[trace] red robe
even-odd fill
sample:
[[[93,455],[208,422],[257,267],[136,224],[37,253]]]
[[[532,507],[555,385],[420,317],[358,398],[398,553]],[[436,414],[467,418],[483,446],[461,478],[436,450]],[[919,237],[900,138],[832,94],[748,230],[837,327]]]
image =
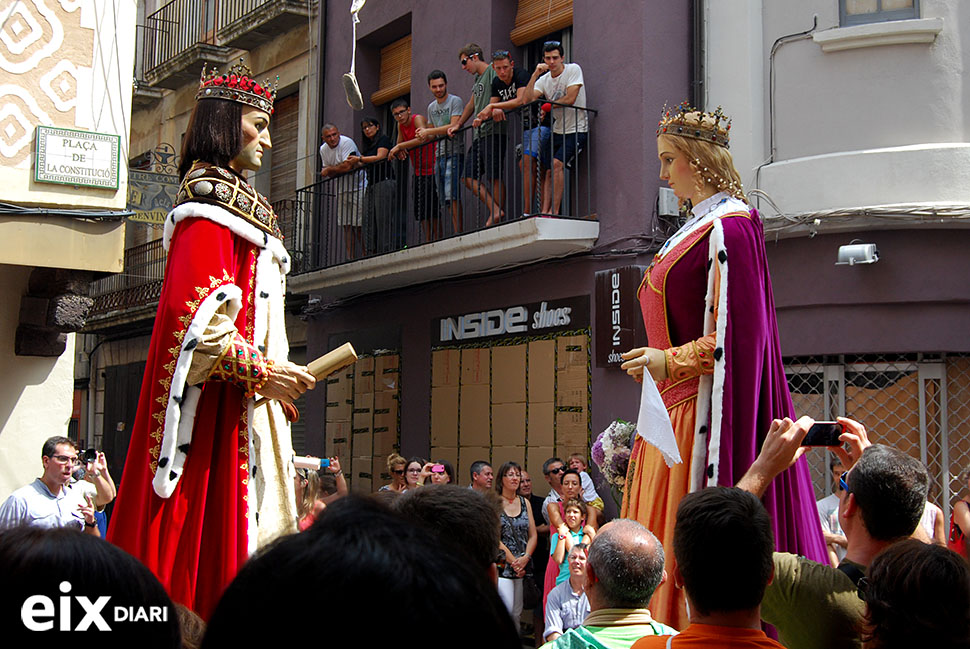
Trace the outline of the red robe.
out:
[[[267,224],[254,216],[267,216],[265,200],[237,177],[221,186],[234,188],[230,200],[250,210],[229,209],[211,189],[221,183],[210,176],[208,200],[190,185],[190,171],[179,195],[180,201],[166,223],[167,265],[127,458],[107,539],[142,560],[157,576],[174,599],[208,618],[221,594],[255,546],[255,533],[251,426],[253,406],[252,394],[265,376],[266,365],[262,357],[267,337],[267,324],[260,325],[256,317],[271,304],[270,292],[283,294],[281,276],[272,281],[273,268],[285,271],[289,264],[281,243],[272,235],[275,218],[269,210]],[[220,309],[236,323],[236,340],[204,383],[190,387],[185,380],[199,336]],[[260,204],[239,198],[247,190]]]

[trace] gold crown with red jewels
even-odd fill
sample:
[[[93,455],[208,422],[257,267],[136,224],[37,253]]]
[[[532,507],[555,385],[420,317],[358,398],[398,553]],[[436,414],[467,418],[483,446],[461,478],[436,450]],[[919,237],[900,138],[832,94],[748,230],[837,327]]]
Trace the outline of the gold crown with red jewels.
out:
[[[241,61],[237,64],[232,66],[227,73],[221,74],[214,67],[207,72],[204,64],[202,71],[199,89],[196,96],[196,100],[209,99],[220,99],[233,101],[251,106],[272,114],[274,101],[277,93],[279,77],[273,85],[268,79],[261,85],[254,80],[251,70]]]
[[[684,101],[674,109],[669,109],[665,103],[658,126],[657,135],[675,135],[697,139],[713,143],[729,149],[729,133],[731,126],[731,119],[727,118],[720,106],[713,112],[703,112],[691,106],[688,102]]]

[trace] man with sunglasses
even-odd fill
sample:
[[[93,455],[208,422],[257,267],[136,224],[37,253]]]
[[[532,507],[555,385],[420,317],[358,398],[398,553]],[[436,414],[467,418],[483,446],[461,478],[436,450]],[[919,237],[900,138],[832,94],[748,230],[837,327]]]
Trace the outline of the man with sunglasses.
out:
[[[43,475],[32,483],[14,491],[0,507],[0,529],[24,525],[47,528],[72,527],[96,536],[100,536],[95,519],[95,501],[85,494],[81,487],[71,483],[72,473],[80,464],[77,448],[68,437],[54,436],[45,441],[42,450]],[[95,481],[99,499],[103,488]]]
[[[502,199],[501,166],[504,159],[505,125],[490,120],[473,129],[473,139],[466,158],[462,175],[465,185],[475,194],[488,210],[487,226],[497,222],[503,214],[500,203]],[[491,84],[496,75],[493,65],[485,62],[482,48],[473,42],[460,49],[459,60],[462,68],[474,77],[472,96],[466,104],[458,123],[449,127],[447,132],[449,136],[453,135],[474,115],[485,109],[491,98]],[[491,182],[491,191],[480,179],[484,174]]]
[[[838,418],[845,429],[839,440],[846,446],[830,447],[841,460],[846,472],[840,479],[841,490],[838,517],[847,541],[845,559],[835,568],[787,553],[774,553],[774,576],[762,599],[761,618],[778,629],[780,641],[789,649],[856,648],[863,646],[860,631],[866,606],[858,595],[858,587],[871,561],[879,552],[916,532],[925,504],[928,480],[927,470],[919,461],[890,446],[871,443],[862,424],[848,418]],[[814,422],[807,416],[795,422],[787,419],[773,421],[758,457],[737,485],[761,498],[768,484],[804,452],[801,442]]]

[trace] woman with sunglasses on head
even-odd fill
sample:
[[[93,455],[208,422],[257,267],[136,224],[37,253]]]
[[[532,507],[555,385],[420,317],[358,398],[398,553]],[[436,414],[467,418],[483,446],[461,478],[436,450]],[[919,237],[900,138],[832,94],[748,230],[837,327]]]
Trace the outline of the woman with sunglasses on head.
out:
[[[404,457],[396,453],[393,453],[387,457],[387,467],[391,477],[391,482],[381,487],[378,491],[391,491],[401,493],[407,490],[407,484],[405,476],[407,463]]]
[[[499,594],[518,628],[523,606],[523,581],[538,539],[530,503],[517,493],[521,477],[521,468],[516,462],[505,462],[498,470],[494,487],[502,499],[500,552],[504,558],[500,567],[498,588]]]
[[[730,122],[721,111],[701,112],[685,103],[663,113],[656,135],[661,179],[667,182],[683,207],[687,222],[660,248],[646,272],[638,295],[650,346],[625,352],[622,367],[638,381],[655,380],[673,427],[673,439],[666,440],[666,455],[639,435],[634,441],[620,516],[638,520],[658,536],[665,548],[672,546],[676,510],[683,495],[707,486],[736,484],[757,457],[760,441],[775,417],[795,416],[782,362],[761,218],[747,201],[728,149]],[[806,461],[802,459],[772,482],[764,502],[777,528],[776,549],[798,554],[823,564],[828,562]],[[658,588],[650,609],[656,616],[678,629],[688,624],[683,594],[670,580]],[[666,569],[672,572],[672,555]]]

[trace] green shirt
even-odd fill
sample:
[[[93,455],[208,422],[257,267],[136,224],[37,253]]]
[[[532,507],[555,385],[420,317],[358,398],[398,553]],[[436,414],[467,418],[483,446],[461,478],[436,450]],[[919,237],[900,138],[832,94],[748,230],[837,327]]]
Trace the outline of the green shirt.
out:
[[[676,634],[677,630],[655,621],[649,624],[639,624],[596,627],[592,626],[582,626],[568,630],[556,640],[543,645],[543,649],[629,649],[636,641],[645,636],[667,635]]]
[[[856,584],[840,570],[788,553],[774,553],[774,578],[767,588],[761,606],[761,618],[778,629],[780,641],[790,649],[860,649],[862,645],[860,629],[865,611],[865,603],[858,597]],[[853,564],[864,572],[866,567]]]
[[[490,103],[492,81],[496,76],[495,71],[490,63],[481,75],[476,75],[473,87],[474,110],[473,119]],[[494,133],[505,133],[505,122],[497,123],[491,120],[486,120],[478,129],[474,129],[474,133],[473,137],[476,139]]]

